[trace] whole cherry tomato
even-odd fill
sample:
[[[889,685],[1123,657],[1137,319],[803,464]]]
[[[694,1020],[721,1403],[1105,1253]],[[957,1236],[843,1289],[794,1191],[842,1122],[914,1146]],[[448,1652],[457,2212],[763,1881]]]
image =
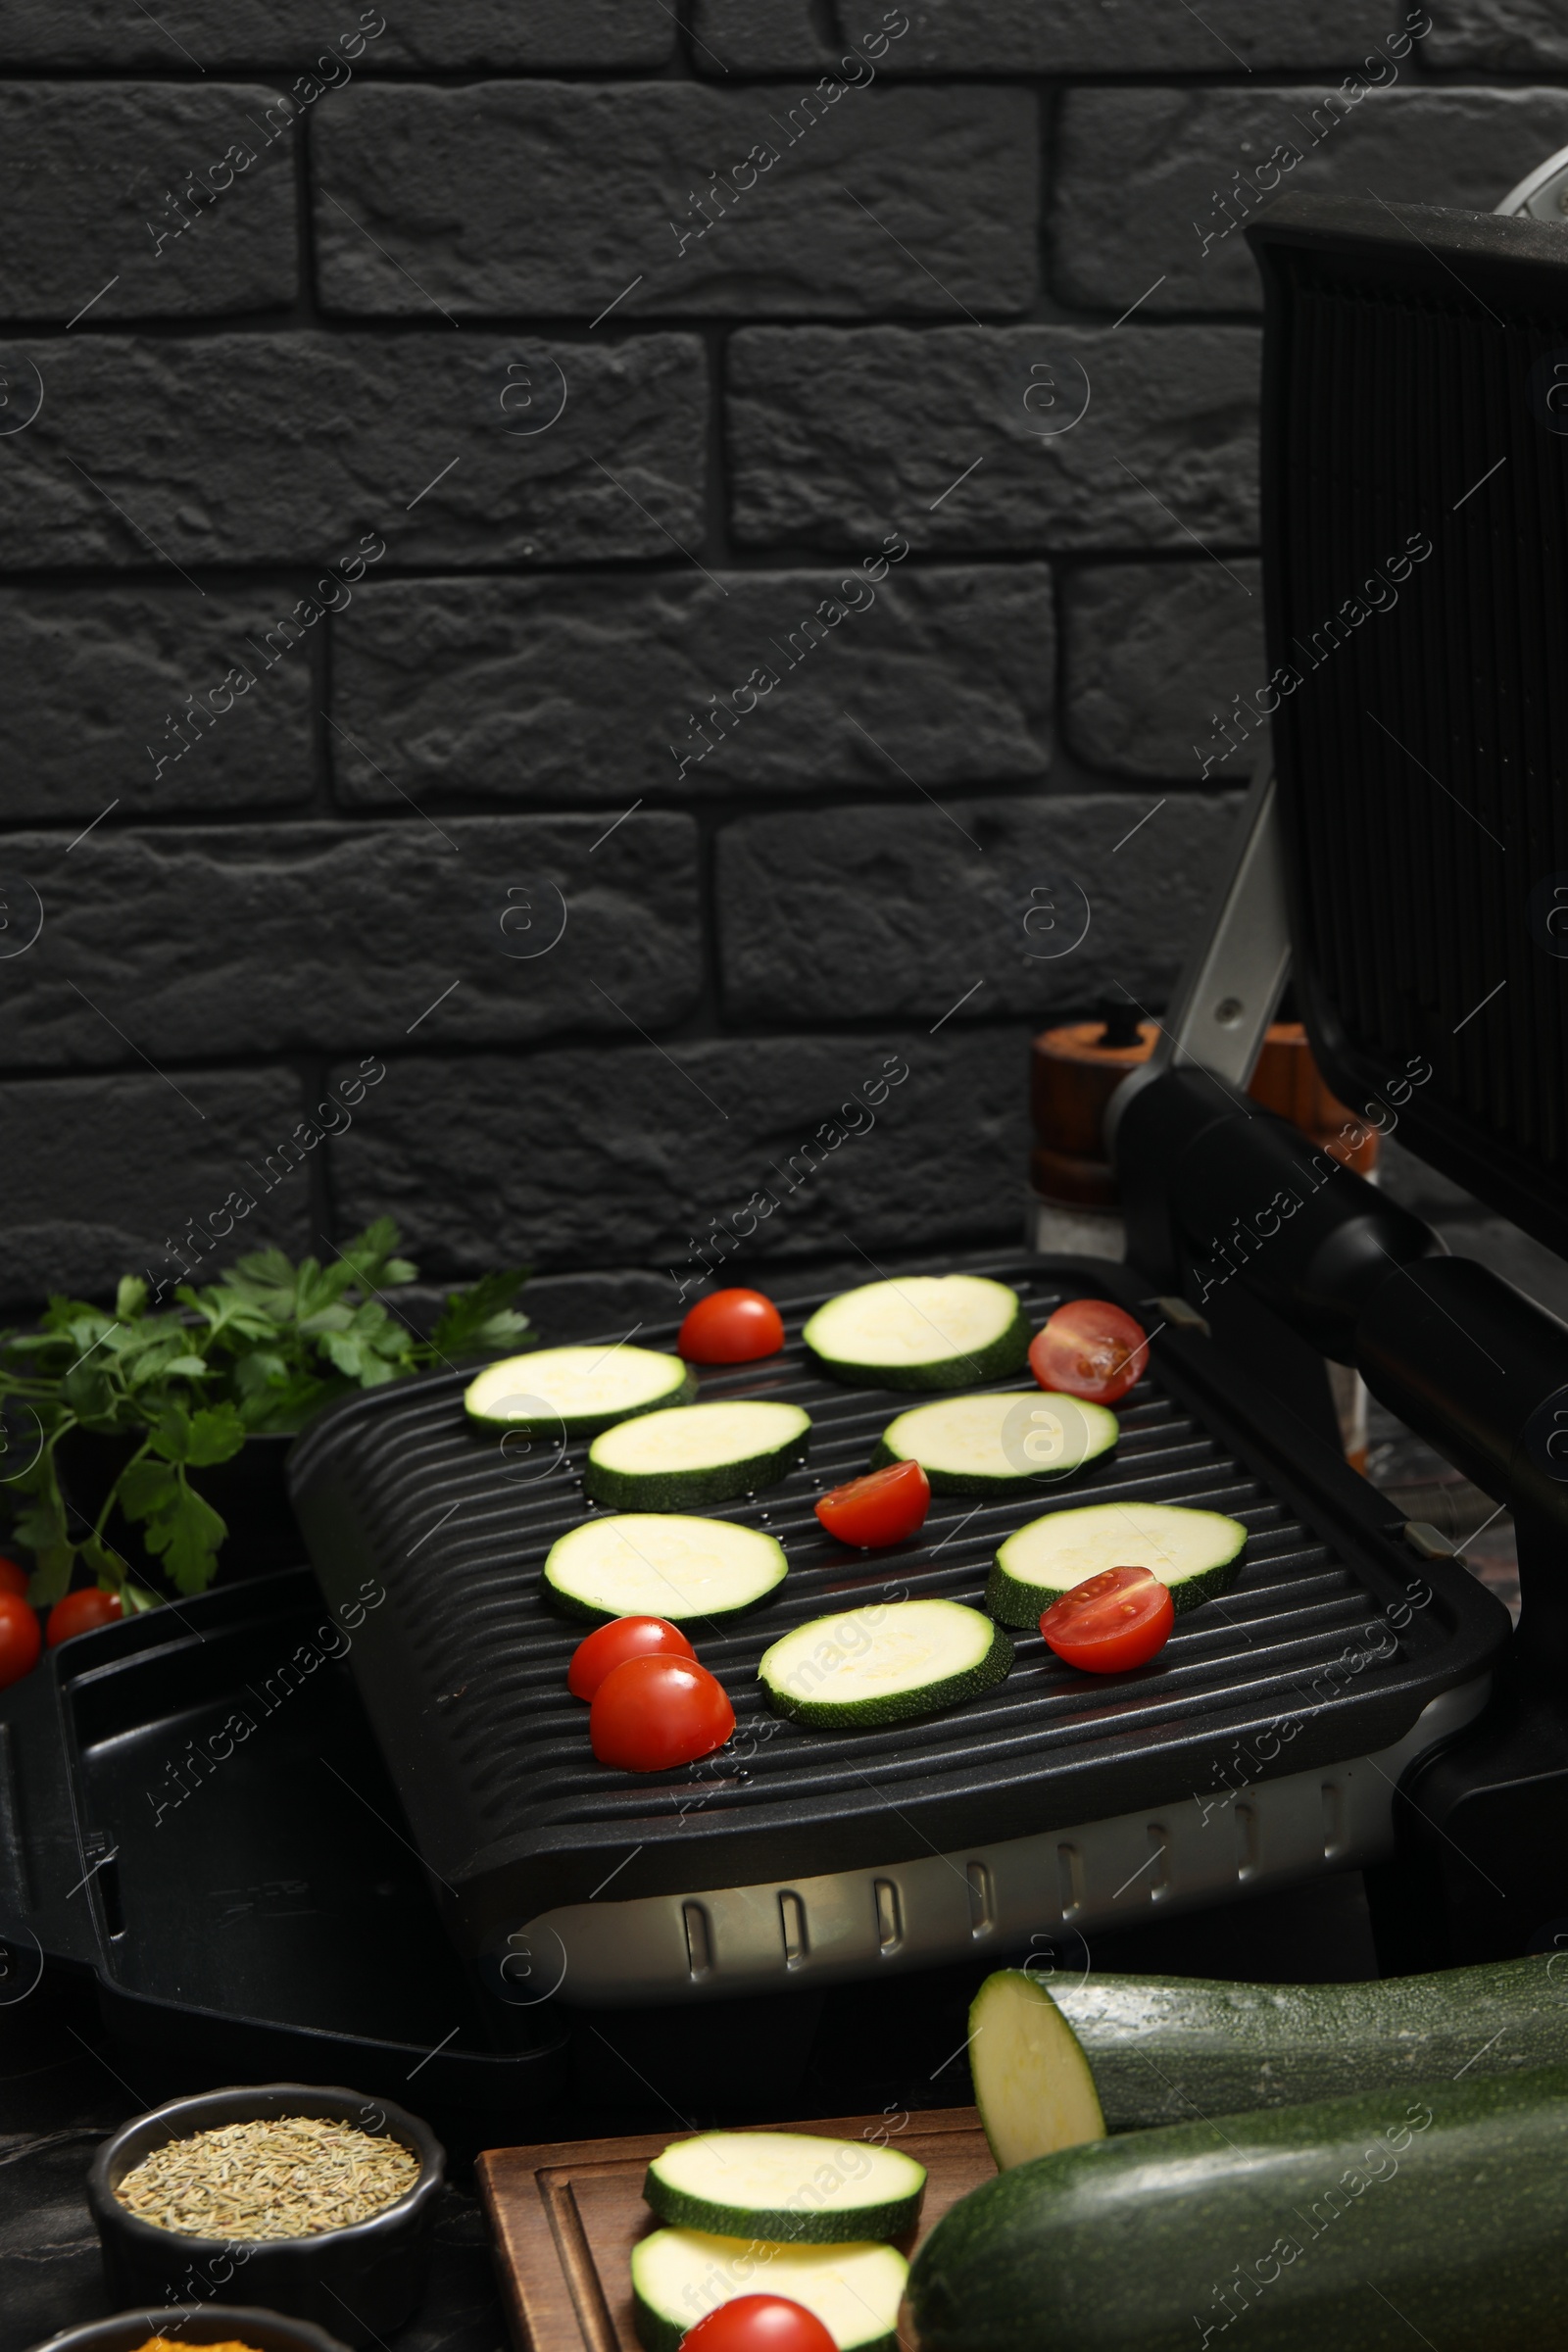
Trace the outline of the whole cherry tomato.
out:
[[[89,1588],[68,1593],[50,1609],[47,1622],[47,1644],[51,1648],[77,1635],[121,1619],[123,1605],[119,1594]]]
[[[695,1660],[696,1653],[686,1636],[669,1622],[651,1616],[627,1616],[599,1627],[578,1645],[569,1664],[567,1680],[571,1694],[590,1702],[611,1672],[631,1657],[663,1654]]]
[[[784,1345],[784,1327],[776,1305],[761,1293],[747,1288],[731,1288],[713,1293],[696,1302],[683,1319],[677,1342],[678,1353],[689,1361],[705,1364],[721,1364],[751,1361],[777,1353]]]
[[[1042,1389],[1070,1394],[1102,1404],[1114,1403],[1148,1371],[1148,1348],[1145,1332],[1133,1317],[1108,1300],[1076,1299],[1057,1308],[1032,1342],[1028,1352],[1030,1367]]]
[[[38,1616],[23,1597],[8,1592],[0,1592],[0,1688],[5,1688],[25,1676],[36,1664],[42,1650],[42,1638]]]
[[[593,1752],[600,1761],[637,1772],[657,1772],[692,1761],[723,1745],[734,1730],[734,1711],[720,1683],[695,1660],[657,1654],[628,1658],[607,1675],[592,1702],[589,1728]]]
[[[766,2294],[751,2294],[734,2298],[706,2315],[682,2337],[681,2352],[836,2352],[836,2340],[821,2320],[804,2306],[783,2297]]]
[[[926,1472],[919,1462],[906,1458],[837,1488],[820,1497],[815,1505],[816,1516],[829,1533],[848,1544],[863,1547],[878,1547],[899,1542],[912,1534],[924,1523],[932,1494]]]
[[[1092,1673],[1120,1673],[1144,1664],[1163,1646],[1173,1629],[1174,1607],[1170,1591],[1145,1566],[1120,1566],[1100,1572],[1067,1592],[1041,1615],[1040,1630],[1050,1648],[1067,1664]]]
[[[24,1598],[27,1592],[29,1579],[26,1571],[14,1561],[6,1557],[0,1557],[0,1591]]]

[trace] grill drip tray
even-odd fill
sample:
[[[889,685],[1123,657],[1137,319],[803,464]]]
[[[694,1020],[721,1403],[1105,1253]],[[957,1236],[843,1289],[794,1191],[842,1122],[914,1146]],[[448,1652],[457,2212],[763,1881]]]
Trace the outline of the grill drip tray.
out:
[[[699,1634],[700,1655],[726,1685],[738,1717],[732,1747],[676,1774],[633,1777],[596,1764],[564,1670],[579,1632],[541,1601],[539,1568],[553,1541],[585,1516],[580,1442],[559,1462],[473,1429],[462,1411],[463,1376],[445,1374],[349,1401],[305,1435],[290,1463],[294,1498],[329,1603],[346,1604],[368,1582],[388,1596],[356,1638],[349,1664],[451,1934],[507,2000],[616,2004],[780,1989],[966,1957],[1370,1861],[1389,1851],[1392,1789],[1406,1765],[1479,1710],[1508,1617],[1456,1563],[1417,1560],[1386,1500],[1254,1388],[1202,1331],[1166,1322],[1153,1341],[1151,1375],[1121,1402],[1119,1446],[1062,1487],[1001,1501],[938,1497],[919,1539],[877,1555],[848,1554],[815,1522],[814,1496],[864,1468],[879,1431],[909,1397],[826,1383],[808,1368],[798,1333],[814,1298],[788,1310],[786,1351],[765,1363],[704,1372],[704,1396],[767,1396],[803,1404],[814,1419],[810,1461],[778,1486],[713,1513],[764,1528],[784,1544],[792,1571],[778,1597],[732,1629]],[[1229,1512],[1250,1529],[1245,1570],[1229,1594],[1183,1617],[1161,1656],[1138,1673],[1092,1686],[1024,1635],[1008,1681],[955,1711],[892,1730],[829,1735],[779,1722],[762,1706],[755,1666],[767,1643],[813,1615],[905,1594],[980,1602],[995,1544],[1044,1509],[1116,1498],[1185,1503]],[[1153,1329],[1166,1319],[1131,1268],[1037,1257],[987,1269],[1017,1287],[1036,1324],[1068,1296],[1112,1296]],[[673,1347],[674,1324],[637,1332],[639,1345]]]
[[[36,1987],[45,1956],[93,1971],[105,2019],[144,2098],[243,2079],[338,2082],[407,2100],[411,2080],[425,2108],[542,2118],[564,2077],[564,2035],[539,2013],[498,2017],[446,1938],[343,1658],[353,1620],[325,1609],[312,1573],[301,1567],[227,1588],[72,1641],[0,1697],[0,2001],[24,2001]]]

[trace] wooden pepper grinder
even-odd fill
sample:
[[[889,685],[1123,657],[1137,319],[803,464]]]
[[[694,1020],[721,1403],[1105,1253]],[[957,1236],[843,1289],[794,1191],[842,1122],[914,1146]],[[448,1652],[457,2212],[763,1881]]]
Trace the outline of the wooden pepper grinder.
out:
[[[1158,1033],[1156,1023],[1137,1020],[1135,1007],[1106,1000],[1101,1018],[1050,1029],[1035,1038],[1032,1051],[1031,1104],[1035,1142],[1031,1156],[1030,1248],[1119,1260],[1125,1256],[1125,1238],[1114,1172],[1105,1154],[1102,1132],[1104,1110],[1111,1095],[1130,1070],[1148,1058]]]

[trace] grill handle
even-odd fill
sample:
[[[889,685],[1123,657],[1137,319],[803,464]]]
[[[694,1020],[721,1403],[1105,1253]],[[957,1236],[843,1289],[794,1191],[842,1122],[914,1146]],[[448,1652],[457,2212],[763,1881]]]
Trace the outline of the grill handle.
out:
[[[1131,1260],[1174,1290],[1188,1280],[1198,1305],[1232,1281],[1240,1282],[1322,1352],[1348,1364],[1354,1359],[1357,1319],[1393,1270],[1443,1250],[1438,1236],[1297,1129],[1203,1068],[1184,1064],[1152,1081],[1127,1102],[1116,1132],[1115,1147]]]
[[[1568,1670],[1568,1581],[1559,1570],[1568,1528],[1568,1327],[1475,1260],[1447,1255],[1432,1229],[1210,1073],[1189,1065],[1150,1081],[1125,1106],[1115,1141],[1131,1260],[1168,1289],[1183,1290],[1200,1305],[1226,1282],[1238,1281],[1324,1353],[1356,1366],[1374,1395],[1519,1520],[1523,1597],[1522,1645],[1536,1666]]]

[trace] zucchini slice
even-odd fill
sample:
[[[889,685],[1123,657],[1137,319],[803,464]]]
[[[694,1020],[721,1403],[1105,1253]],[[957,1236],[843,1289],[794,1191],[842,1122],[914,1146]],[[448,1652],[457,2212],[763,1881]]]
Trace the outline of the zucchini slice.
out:
[[[627,1510],[674,1511],[719,1502],[778,1482],[806,1453],[811,1425],[809,1415],[798,1406],[771,1400],[747,1399],[701,1403],[646,1414],[602,1433],[590,1447],[584,1475],[584,1491],[594,1500]]]
[[[501,1360],[486,1366],[467,1386],[463,1401],[469,1417],[482,1426],[547,1436],[593,1434],[631,1416],[688,1401],[697,1394],[697,1374],[676,1355],[623,1345],[613,1348],[564,1347]]]
[[[834,2244],[893,2239],[915,2227],[926,2179],[925,2167],[899,2152],[862,2142],[786,2132],[713,2132],[674,2143],[651,2164],[644,2184],[644,2198],[662,2220],[689,2230],[766,2240]]]
[[[984,1604],[1003,1624],[1035,1627],[1044,1610],[1067,1591],[1103,1570],[1119,1566],[1146,1566],[1170,1589],[1175,1609],[1184,1612],[1229,1588],[1239,1571],[1248,1532],[1240,1522],[1216,1512],[1132,1499],[1050,1512],[1015,1532],[999,1546],[988,1582]]]
[[[585,1521],[559,1540],[548,1554],[543,1571],[547,1596],[568,1614],[601,1623],[624,1616],[657,1616],[675,1623],[732,1615],[762,1602],[784,1579],[788,1564],[781,1545],[770,1535],[724,1520],[664,1514],[621,1514]]]
[[[961,1396],[911,1407],[888,1425],[872,1456],[873,1469],[906,1457],[919,1460],[935,1493],[1001,1493],[1043,1480],[1064,1478],[1115,1446],[1120,1431],[1116,1415],[1105,1407],[1072,1396],[1035,1390]]]
[[[1015,1656],[1009,1637],[982,1613],[952,1600],[930,1599],[865,1603],[858,1609],[811,1620],[773,1642],[760,1660],[759,1674],[775,1713],[816,1728],[873,1728],[911,1719],[956,1704],[1006,1678]]]
[[[631,2267],[636,2331],[645,2352],[677,2352],[681,2337],[708,2312],[741,2295],[765,2291],[799,2303],[821,2319],[841,2352],[898,2352],[897,2318],[908,2272],[905,2259],[890,2245],[859,2243],[831,2247],[773,2243],[669,2227],[653,2232],[633,2247]]]
[[[869,1284],[830,1299],[806,1322],[802,1338],[820,1371],[851,1384],[910,1390],[961,1388],[1017,1371],[1026,1359],[1032,1329],[1016,1293],[1004,1283],[971,1274],[940,1277],[907,1277]]]
[[[988,1977],[970,2008],[968,2053],[977,2105],[990,2148],[1000,2171],[1069,2146],[1105,2137],[1106,2127],[1093,2073],[1081,2043],[1048,1990],[1026,1970],[1006,1970]]]

